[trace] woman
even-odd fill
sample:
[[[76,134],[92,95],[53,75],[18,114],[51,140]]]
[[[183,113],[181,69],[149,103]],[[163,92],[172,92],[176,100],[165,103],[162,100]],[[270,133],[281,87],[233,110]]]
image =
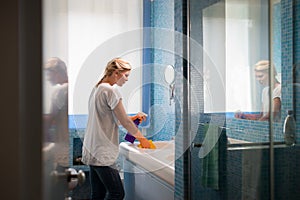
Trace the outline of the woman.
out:
[[[276,70],[274,66],[272,66],[273,68],[274,73],[273,82],[273,87],[272,96],[273,106],[271,112],[269,109],[269,100],[270,102],[269,93],[269,82],[270,82],[269,78],[270,62],[267,60],[262,60],[258,62],[257,62],[255,66],[255,76],[257,80],[260,84],[264,86],[262,93],[262,112],[258,114],[248,114],[242,113],[240,112],[235,114],[236,119],[237,118],[253,120],[265,121],[270,119],[270,115],[273,114],[274,120],[275,121],[279,121],[281,116],[280,114],[281,110],[281,86],[280,82],[276,79]]]
[[[119,153],[119,144],[118,127],[119,123],[135,137],[136,137],[144,148],[149,148],[151,143],[144,137],[135,125],[130,117],[128,117],[122,103],[122,97],[114,85],[122,86],[128,79],[131,68],[130,64],[126,61],[120,58],[113,59],[107,64],[103,78],[99,81],[93,89],[89,99],[89,112],[88,121],[83,144],[83,153],[82,162],[90,166],[90,170],[91,192],[93,200],[104,199],[124,199],[124,189],[118,171],[115,167],[115,163]],[[137,118],[144,120],[146,116],[139,114]]]

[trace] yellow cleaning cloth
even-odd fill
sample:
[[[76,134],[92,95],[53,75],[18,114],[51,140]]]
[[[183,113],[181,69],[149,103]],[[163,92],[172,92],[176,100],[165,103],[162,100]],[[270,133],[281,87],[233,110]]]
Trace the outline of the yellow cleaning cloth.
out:
[[[156,149],[156,147],[152,141],[153,140],[149,140],[150,145],[150,149]],[[138,143],[137,147],[142,148],[143,148],[140,143],[139,145]]]

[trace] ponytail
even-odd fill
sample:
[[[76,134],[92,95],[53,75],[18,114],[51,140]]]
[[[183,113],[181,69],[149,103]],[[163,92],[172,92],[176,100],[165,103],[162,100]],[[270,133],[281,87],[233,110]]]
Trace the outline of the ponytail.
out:
[[[100,85],[104,79],[105,78],[111,76],[113,72],[117,70],[120,71],[129,71],[131,70],[131,66],[130,63],[120,58],[115,58],[113,59],[107,63],[107,65],[105,69],[104,75],[96,85],[97,88]]]

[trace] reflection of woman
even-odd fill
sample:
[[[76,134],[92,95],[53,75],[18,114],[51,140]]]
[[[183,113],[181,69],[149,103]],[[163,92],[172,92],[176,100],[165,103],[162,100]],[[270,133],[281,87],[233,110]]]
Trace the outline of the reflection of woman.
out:
[[[45,133],[49,134],[50,138],[47,138],[47,142],[52,142],[50,143],[45,143],[44,149],[44,158],[47,163],[45,165],[44,176],[48,177],[53,168],[58,172],[64,173],[69,166],[69,141],[68,118],[68,80],[67,67],[64,61],[59,58],[55,57],[50,57],[47,61],[44,67],[45,72],[47,81],[53,86],[51,96],[50,112],[44,115],[44,125]],[[45,183],[45,187],[47,188],[47,192],[46,196],[50,199],[58,199],[62,197],[60,195],[64,193],[65,197],[68,197],[67,183],[65,180],[61,180],[57,181],[56,185],[50,185],[46,178]],[[71,189],[75,186],[70,183],[68,189]]]
[[[51,57],[53,58],[48,59],[45,65],[46,79],[51,83],[53,87],[53,91],[51,96],[51,100],[50,113],[44,117],[44,127],[46,131],[49,131],[51,128],[55,130],[55,161],[58,166],[65,167],[69,167],[69,145],[68,122],[68,79],[67,68],[65,62],[60,59],[56,57]]]
[[[149,148],[151,143],[144,137],[126,113],[122,103],[122,97],[114,85],[122,86],[128,79],[131,68],[130,64],[126,61],[119,58],[115,58],[108,63],[103,77],[92,90],[89,100],[89,112],[88,121],[83,143],[82,162],[90,166],[90,175],[92,195],[92,199],[124,199],[124,190],[118,171],[114,165],[117,159],[119,152],[119,147],[118,124],[120,122],[122,126],[135,136],[140,142],[143,147]],[[138,116],[138,118],[145,119],[145,116]]]
[[[259,82],[261,85],[265,86],[262,92],[262,112],[259,114],[254,114],[236,113],[235,116],[237,118],[255,120],[265,121],[270,119],[270,114],[272,111],[275,122],[276,120],[277,122],[280,118],[281,100],[281,85],[279,81],[275,78],[276,74],[276,71],[274,67],[274,78],[273,76],[274,81],[273,90],[271,96],[272,94],[273,106],[271,112],[269,110],[269,81],[270,83],[269,77],[269,73],[270,65],[269,61],[265,60],[263,60],[256,63],[255,68],[255,74],[256,78]]]

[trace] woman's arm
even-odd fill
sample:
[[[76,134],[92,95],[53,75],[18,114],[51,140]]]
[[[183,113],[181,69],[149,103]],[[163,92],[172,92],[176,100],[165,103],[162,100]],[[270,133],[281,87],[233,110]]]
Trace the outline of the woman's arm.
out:
[[[117,118],[122,126],[131,134],[141,142],[142,147],[146,148],[150,148],[150,144],[149,142],[142,134],[133,122],[127,115],[123,105],[122,102],[121,98],[119,102],[117,105],[113,110]]]
[[[259,120],[261,121],[265,121],[270,119],[270,113],[272,113],[274,118],[274,119],[280,114],[281,106],[281,102],[280,98],[277,97],[273,99],[273,108],[271,112],[269,111],[266,115],[262,116]]]
[[[261,112],[260,114],[246,114],[242,112],[239,112],[234,115],[236,119],[237,118],[251,120],[257,120],[262,116]]]
[[[275,120],[279,117],[282,115],[280,115],[281,109],[281,99],[278,97],[277,97],[273,99],[273,116]]]

